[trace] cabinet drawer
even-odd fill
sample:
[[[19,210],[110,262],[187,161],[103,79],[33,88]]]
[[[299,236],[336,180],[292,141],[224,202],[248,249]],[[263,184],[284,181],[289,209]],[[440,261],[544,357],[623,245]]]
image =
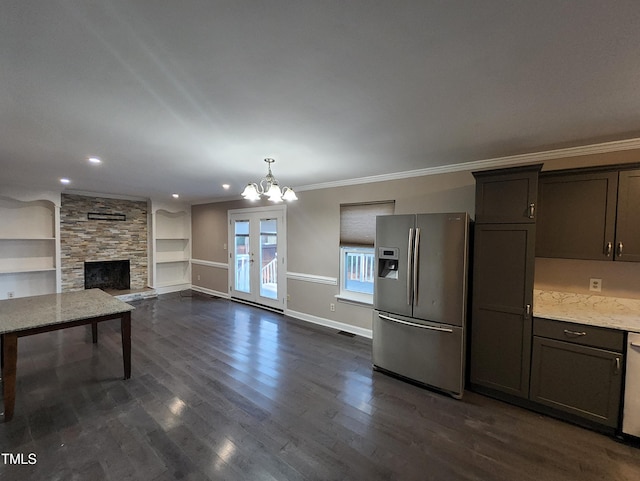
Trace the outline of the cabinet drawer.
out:
[[[538,318],[534,318],[533,327],[533,335],[541,337],[559,340],[587,346],[595,347],[620,352],[624,351],[624,332],[615,330],[575,323]]]

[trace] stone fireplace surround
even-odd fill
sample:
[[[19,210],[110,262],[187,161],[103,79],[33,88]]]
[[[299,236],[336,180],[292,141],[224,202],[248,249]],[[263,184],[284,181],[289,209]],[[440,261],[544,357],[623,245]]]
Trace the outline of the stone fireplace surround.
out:
[[[144,289],[148,283],[148,207],[146,201],[142,201],[97,197],[63,193],[61,197],[60,220],[60,239],[62,286],[62,292],[81,290],[85,288],[84,262],[110,261],[128,259],[130,264],[130,289]],[[126,220],[113,220],[121,219],[123,214]]]

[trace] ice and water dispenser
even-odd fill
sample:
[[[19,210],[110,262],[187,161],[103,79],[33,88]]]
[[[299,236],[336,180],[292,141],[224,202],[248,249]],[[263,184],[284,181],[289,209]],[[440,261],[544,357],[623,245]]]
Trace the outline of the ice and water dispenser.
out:
[[[397,279],[398,277],[398,258],[399,248],[378,247],[378,278]]]

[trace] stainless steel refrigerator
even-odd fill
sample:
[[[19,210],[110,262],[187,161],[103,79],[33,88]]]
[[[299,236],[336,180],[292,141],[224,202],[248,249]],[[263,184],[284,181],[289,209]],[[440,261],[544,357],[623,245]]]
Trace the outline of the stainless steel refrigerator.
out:
[[[376,274],[374,284],[373,342],[372,354],[374,367],[446,392],[456,398],[461,398],[464,390],[465,340],[467,297],[467,281],[470,221],[467,212],[430,214],[377,216],[376,223],[375,256]]]

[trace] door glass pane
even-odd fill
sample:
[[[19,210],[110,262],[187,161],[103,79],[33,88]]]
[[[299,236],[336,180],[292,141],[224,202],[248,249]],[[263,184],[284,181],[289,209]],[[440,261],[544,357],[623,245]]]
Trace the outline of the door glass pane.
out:
[[[277,299],[277,270],[278,266],[277,257],[277,219],[260,219],[260,226],[260,295],[272,299]]]
[[[243,292],[250,293],[250,259],[249,234],[250,232],[248,219],[240,221],[235,221],[235,240],[234,244],[235,268],[235,290]]]

